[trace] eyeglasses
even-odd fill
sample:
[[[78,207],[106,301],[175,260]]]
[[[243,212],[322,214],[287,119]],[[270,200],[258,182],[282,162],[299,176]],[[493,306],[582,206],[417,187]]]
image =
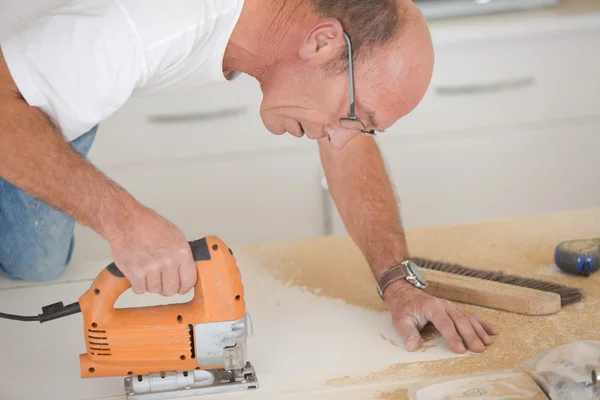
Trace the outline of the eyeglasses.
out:
[[[356,117],[355,110],[353,67],[352,47],[350,39],[348,35],[344,31],[344,36],[348,45],[349,68],[349,77],[350,99],[350,116],[345,118],[340,118],[340,125],[347,129],[360,131],[360,132],[372,135],[376,135],[374,130],[366,130],[366,126],[361,120]]]

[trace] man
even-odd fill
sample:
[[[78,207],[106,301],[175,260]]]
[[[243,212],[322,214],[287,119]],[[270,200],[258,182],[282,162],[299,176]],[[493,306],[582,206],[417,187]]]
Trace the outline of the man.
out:
[[[351,237],[363,252],[376,278],[410,258],[394,194],[372,133],[386,129],[417,106],[428,86],[433,66],[432,46],[426,24],[417,7],[408,0],[186,0],[160,1],[124,0],[77,0],[48,14],[1,43],[0,74],[0,227],[0,269],[10,276],[30,280],[56,279],[68,264],[73,247],[73,220],[91,227],[110,243],[115,262],[131,282],[134,293],[152,292],[168,296],[187,293],[195,284],[196,272],[187,240],[177,227],[138,201],[92,166],[85,158],[96,133],[96,126],[120,107],[132,95],[226,81],[243,72],[258,79],[263,95],[260,114],[267,129],[274,134],[288,133],[317,140],[330,190]],[[421,341],[420,331],[428,321],[434,323],[454,352],[463,353],[468,349],[481,353],[491,342],[496,330],[490,323],[443,300],[434,298],[402,278],[385,287],[383,295],[396,328],[410,351],[417,350]]]

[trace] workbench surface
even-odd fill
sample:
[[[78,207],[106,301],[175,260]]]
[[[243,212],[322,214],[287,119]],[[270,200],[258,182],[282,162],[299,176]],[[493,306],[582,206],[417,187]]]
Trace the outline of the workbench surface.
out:
[[[600,273],[587,278],[563,275],[553,264],[554,247],[561,240],[600,237],[600,209],[533,216],[456,226],[428,227],[408,230],[407,235],[412,255],[460,263],[483,269],[500,270],[583,288],[586,298],[580,303],[568,306],[553,316],[531,317],[469,306],[464,307],[479,313],[497,325],[502,332],[484,354],[453,354],[434,329],[426,328],[424,347],[410,354],[391,325],[389,314],[377,295],[371,274],[360,252],[348,237],[326,237],[237,247],[231,244],[244,280],[246,302],[254,324],[254,336],[248,339],[248,354],[256,369],[261,386],[259,390],[207,398],[272,399],[407,399],[404,387],[411,382],[439,377],[510,369],[549,348],[579,340],[599,339],[600,314],[595,306],[600,302]],[[0,396],[3,400],[24,399],[123,399],[123,378],[79,379],[78,355],[85,351],[81,314],[43,324],[1,320]],[[0,278],[0,311],[26,315],[37,314],[42,306],[58,301],[73,302],[89,287],[92,279],[110,260],[72,266],[58,282],[34,285]],[[116,307],[165,304],[165,299],[157,295],[136,295],[129,291],[119,299]],[[188,301],[190,295],[168,298],[167,303]]]

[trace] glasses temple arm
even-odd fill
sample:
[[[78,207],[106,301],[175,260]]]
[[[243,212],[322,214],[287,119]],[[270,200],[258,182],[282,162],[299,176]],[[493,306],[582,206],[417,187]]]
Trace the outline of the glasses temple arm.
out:
[[[350,100],[351,98],[350,107],[350,117],[355,119],[355,103],[354,96],[353,75],[353,71],[352,52],[352,48],[349,36],[344,32],[344,35],[348,45],[348,50],[349,62],[348,66],[349,70],[349,78]]]

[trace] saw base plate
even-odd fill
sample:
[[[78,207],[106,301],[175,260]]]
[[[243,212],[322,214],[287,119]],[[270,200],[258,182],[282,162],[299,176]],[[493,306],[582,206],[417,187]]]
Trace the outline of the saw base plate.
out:
[[[139,379],[135,376],[125,378],[126,400],[157,400],[180,399],[215,394],[219,394],[256,389],[259,387],[257,378],[253,366],[248,362],[236,379],[229,371],[215,370],[210,371],[206,370],[203,372],[212,374],[215,378],[212,382],[201,386],[196,386],[192,384],[184,387],[169,389],[169,386],[174,387],[180,386],[177,382],[181,373],[160,374],[160,384],[150,385],[152,389],[148,390],[140,390],[135,387],[140,385],[136,382]],[[157,374],[150,374],[140,378],[147,379],[155,379]],[[189,371],[190,376],[195,371]],[[225,380],[223,377],[230,378]]]

